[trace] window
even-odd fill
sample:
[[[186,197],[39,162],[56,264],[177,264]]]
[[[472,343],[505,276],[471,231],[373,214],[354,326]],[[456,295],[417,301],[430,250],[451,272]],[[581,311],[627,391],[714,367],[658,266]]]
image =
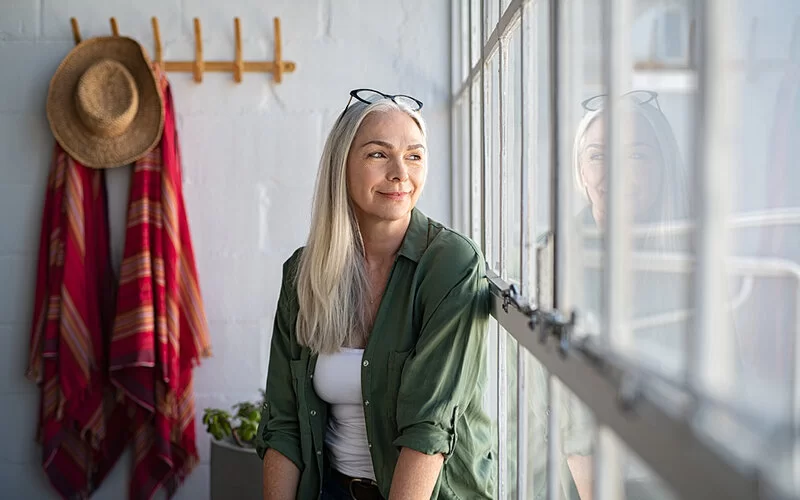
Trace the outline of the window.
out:
[[[453,0],[453,188],[453,225],[479,243],[487,262],[494,301],[489,350],[492,389],[485,402],[497,423],[498,498],[571,499],[800,498],[800,189],[800,173],[792,152],[800,140],[800,6],[795,0]]]

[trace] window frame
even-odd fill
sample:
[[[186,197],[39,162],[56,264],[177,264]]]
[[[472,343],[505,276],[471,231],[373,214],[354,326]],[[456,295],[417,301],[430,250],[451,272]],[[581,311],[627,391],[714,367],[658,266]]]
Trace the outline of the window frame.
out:
[[[695,284],[699,291],[701,326],[691,349],[687,381],[676,382],[627,359],[588,338],[575,343],[569,335],[575,317],[566,280],[574,257],[568,237],[566,210],[571,194],[568,153],[560,142],[563,124],[559,117],[568,105],[561,84],[572,84],[562,65],[562,56],[571,50],[563,35],[571,18],[563,0],[498,0],[497,24],[489,27],[488,0],[451,0],[453,29],[468,36],[466,41],[454,35],[452,98],[454,158],[462,159],[454,165],[453,207],[457,229],[471,236],[486,253],[489,244],[491,189],[491,162],[486,154],[492,120],[487,114],[488,58],[499,57],[499,151],[490,150],[500,164],[500,225],[490,233],[499,237],[499,268],[486,263],[492,296],[492,314],[497,323],[499,471],[498,497],[507,498],[506,460],[516,460],[516,498],[524,498],[527,482],[528,391],[521,382],[527,369],[527,352],[549,372],[548,457],[548,499],[557,499],[559,477],[553,465],[559,458],[559,381],[589,407],[596,421],[594,476],[602,478],[619,466],[615,445],[605,436],[609,432],[640,457],[679,498],[723,498],[737,500],[760,498],[767,489],[775,498],[795,498],[771,489],[757,463],[744,463],[696,429],[696,419],[700,413],[728,410],[704,395],[709,387],[719,388],[721,374],[727,373],[710,354],[730,343],[708,334],[724,316],[719,305],[724,291],[713,283],[722,263],[713,256],[725,253],[725,206],[701,205],[697,221],[707,236],[699,238],[699,270]],[[697,79],[699,98],[695,117],[698,135],[695,159],[701,179],[695,186],[697,196],[708,196],[713,185],[715,199],[728,200],[727,187],[712,183],[724,161],[725,110],[721,98],[708,98],[722,74],[719,53],[726,40],[722,14],[727,0],[704,0],[696,13],[699,53]],[[507,144],[509,71],[506,45],[513,29],[519,29],[522,86],[521,101],[521,170],[520,200],[528,200],[536,188],[536,168],[549,168],[550,185],[549,237],[539,242],[536,225],[536,207],[522,201],[519,208],[521,241],[520,282],[513,285],[506,280],[509,209],[503,194],[516,187],[509,185]],[[622,85],[620,67],[633,68],[622,37],[634,0],[603,0],[603,51],[604,86],[612,96]],[[620,269],[629,255],[620,250],[631,229],[623,216],[625,204],[618,200],[611,203],[606,290],[618,291],[603,329],[618,335],[627,306]],[[535,39],[532,12],[535,4],[547,5],[548,17],[548,117],[547,124],[541,123],[534,102],[539,91],[533,79],[540,61],[533,61]],[[517,441],[515,457],[509,457],[506,448],[505,398],[507,337],[506,331],[517,345]],[[543,126],[549,127],[550,164],[542,165],[530,146],[532,132]],[[619,134],[613,133],[616,111],[612,104],[608,117],[611,161],[619,148]],[[595,499],[612,498],[616,490],[610,482],[600,481],[595,486]],[[610,188],[620,190],[627,179],[615,175]],[[539,245],[536,253],[522,250]]]

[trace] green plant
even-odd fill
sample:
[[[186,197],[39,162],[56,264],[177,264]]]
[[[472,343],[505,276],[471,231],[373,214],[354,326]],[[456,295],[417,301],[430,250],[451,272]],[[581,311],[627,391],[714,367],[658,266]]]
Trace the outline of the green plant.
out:
[[[221,440],[230,437],[241,447],[248,448],[253,447],[261,415],[261,408],[266,398],[265,392],[261,389],[262,402],[243,401],[232,406],[233,414],[225,410],[216,408],[208,408],[204,409],[203,421],[207,432],[217,440]]]

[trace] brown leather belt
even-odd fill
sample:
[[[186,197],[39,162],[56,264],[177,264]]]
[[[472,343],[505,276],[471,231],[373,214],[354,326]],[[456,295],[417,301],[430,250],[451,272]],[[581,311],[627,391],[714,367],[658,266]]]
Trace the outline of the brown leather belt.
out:
[[[330,472],[334,480],[350,493],[351,497],[356,500],[384,500],[376,483],[369,479],[351,477],[332,469]]]

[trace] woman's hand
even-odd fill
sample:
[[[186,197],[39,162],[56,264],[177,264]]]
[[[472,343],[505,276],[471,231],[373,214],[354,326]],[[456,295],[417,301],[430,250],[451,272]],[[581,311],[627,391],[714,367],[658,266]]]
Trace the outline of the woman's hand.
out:
[[[389,500],[399,500],[430,499],[435,485],[441,470],[444,459],[442,454],[430,455],[424,454],[412,449],[403,447],[400,454],[393,476]]]

